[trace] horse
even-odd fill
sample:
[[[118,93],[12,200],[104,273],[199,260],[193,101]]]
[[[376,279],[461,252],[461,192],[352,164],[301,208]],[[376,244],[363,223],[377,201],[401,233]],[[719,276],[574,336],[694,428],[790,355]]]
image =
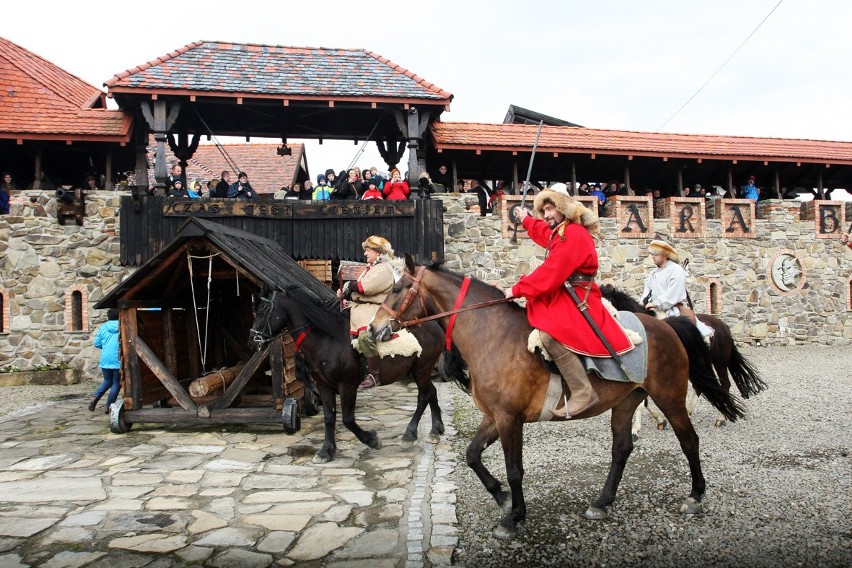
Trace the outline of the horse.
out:
[[[290,285],[281,290],[268,291],[255,301],[255,317],[250,333],[250,343],[258,350],[286,329],[292,335],[310,373],[317,383],[322,401],[325,431],[324,442],[314,458],[318,464],[333,460],[336,452],[335,430],[336,414],[336,394],[340,395],[343,424],[363,443],[374,449],[380,448],[381,444],[376,432],[363,430],[355,421],[355,408],[358,386],[363,377],[365,366],[351,342],[348,314],[340,311],[338,300],[332,295],[324,301],[307,292],[297,285]],[[403,435],[405,441],[416,441],[419,422],[427,405],[431,409],[432,426],[428,439],[435,444],[445,430],[435,388],[431,380],[431,374],[442,353],[443,333],[436,324],[411,331],[423,348],[420,356],[392,356],[380,358],[381,384],[390,384],[409,374],[413,376],[418,388],[417,407]]]
[[[756,369],[740,352],[737,348],[730,329],[721,319],[709,314],[696,314],[697,318],[715,331],[710,346],[710,355],[713,366],[723,388],[729,392],[731,385],[731,377],[744,400],[765,390],[767,386]],[[614,286],[608,284],[600,287],[602,296],[609,301],[615,309],[656,316],[656,312],[643,306],[631,296]],[[661,413],[646,401],[646,407],[656,422],[659,430],[664,430],[666,422]],[[698,399],[693,390],[689,392],[687,399],[687,411],[691,414]],[[641,413],[637,413],[634,422],[634,437],[638,437],[638,433],[641,426]],[[725,416],[720,413],[715,422],[715,427],[722,427],[726,421]]]
[[[531,330],[524,308],[506,299],[498,288],[448,270],[439,263],[416,267],[410,257],[406,257],[406,274],[393,287],[369,328],[377,340],[384,340],[398,328],[414,326],[423,321],[437,321],[444,330],[452,328],[453,351],[445,352],[444,361],[461,356],[466,362],[470,374],[451,373],[451,377],[472,396],[484,416],[466,451],[466,461],[505,514],[492,534],[499,539],[510,539],[516,534],[517,523],[525,521],[526,509],[522,484],[524,473],[522,455],[524,423],[539,421],[551,373],[543,358],[528,351],[527,343]],[[603,380],[590,373],[589,378],[599,397],[599,402],[573,419],[590,418],[611,409],[612,460],[608,476],[601,492],[584,513],[586,518],[594,520],[608,517],[607,507],[612,504],[627,460],[633,448],[630,419],[638,405],[648,396],[655,400],[669,420],[688,462],[692,480],[691,491],[679,510],[688,514],[700,513],[705,486],[699,455],[699,439],[685,410],[684,403],[688,381],[731,421],[743,416],[741,404],[719,385],[710,365],[708,349],[697,329],[687,318],[677,317],[664,322],[643,314],[636,314],[647,331],[648,363],[647,377],[643,384]],[[482,463],[483,450],[499,439],[503,448],[509,492],[503,490],[500,483]]]

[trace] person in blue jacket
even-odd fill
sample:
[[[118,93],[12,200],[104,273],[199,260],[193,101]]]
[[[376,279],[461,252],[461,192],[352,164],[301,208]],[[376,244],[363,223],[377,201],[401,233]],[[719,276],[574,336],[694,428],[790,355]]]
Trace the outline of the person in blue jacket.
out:
[[[94,412],[101,397],[109,390],[105,413],[109,413],[109,407],[116,401],[120,387],[119,335],[118,310],[113,308],[108,310],[107,315],[108,321],[101,325],[97,330],[93,346],[102,350],[99,365],[103,375],[103,381],[93,395],[88,405],[88,410]]]

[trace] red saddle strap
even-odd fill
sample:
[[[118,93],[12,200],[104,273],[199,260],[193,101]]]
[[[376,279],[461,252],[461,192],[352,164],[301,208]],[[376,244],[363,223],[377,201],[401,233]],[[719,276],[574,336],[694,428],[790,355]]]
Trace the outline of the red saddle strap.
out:
[[[461,285],[459,293],[454,303],[453,310],[458,310],[464,301],[470,285],[471,280],[469,277],[465,277]],[[458,312],[451,314],[446,331],[445,346],[446,350],[450,350],[452,345],[452,335]]]
[[[306,328],[308,329],[303,330],[297,338],[295,342],[294,352],[299,352],[300,346],[307,336],[311,328]]]

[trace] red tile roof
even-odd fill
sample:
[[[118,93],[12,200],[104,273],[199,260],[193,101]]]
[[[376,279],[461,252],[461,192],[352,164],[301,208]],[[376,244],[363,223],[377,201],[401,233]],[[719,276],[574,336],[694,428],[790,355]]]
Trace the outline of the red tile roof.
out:
[[[248,174],[249,182],[258,193],[270,196],[284,185],[292,185],[297,178],[304,155],[304,144],[288,144],[292,151],[290,156],[278,156],[276,150],[281,144],[264,144],[246,143],[244,144],[223,144],[222,149],[237,166]],[[228,164],[217,146],[210,144],[200,144],[187,166],[187,182],[199,179],[205,182],[209,180],[218,181],[223,170],[232,171],[232,182],[237,181],[236,173]],[[166,159],[169,166],[178,161],[166,145]],[[149,185],[154,185],[153,170],[149,168]],[[149,156],[154,156],[154,146],[148,145]]]
[[[676,134],[595,129],[578,127],[543,126],[538,147],[538,152],[589,153],[620,155],[752,160],[852,164],[852,142],[689,134]],[[465,123],[455,122],[436,122],[431,125],[431,132],[436,148],[440,150],[453,149],[515,151],[529,152],[533,148],[538,125]]]
[[[0,95],[0,138],[56,140],[79,140],[128,141],[132,120],[131,116],[124,113],[95,107],[100,105],[103,92],[33,53],[5,39],[0,36],[0,75],[3,79]]]
[[[199,41],[187,45],[161,57],[118,74],[105,83],[110,92],[122,93],[143,91],[154,93],[176,92],[209,96],[273,97],[287,99],[314,98],[344,100],[419,102],[427,104],[449,104],[453,95],[383,57],[362,49],[311,48]]]

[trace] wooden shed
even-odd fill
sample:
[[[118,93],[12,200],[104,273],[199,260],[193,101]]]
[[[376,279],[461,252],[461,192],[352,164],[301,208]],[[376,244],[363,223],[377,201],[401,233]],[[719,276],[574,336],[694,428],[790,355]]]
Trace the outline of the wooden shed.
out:
[[[324,301],[333,299],[335,294],[292,259],[272,240],[210,221],[190,217],[172,241],[94,306],[98,309],[119,308],[123,401],[111,409],[110,425],[114,432],[126,432],[133,423],[151,422],[177,424],[235,423],[280,423],[291,433],[299,428],[300,407],[314,414],[319,401],[311,387],[295,377],[292,342],[289,336],[275,338],[264,350],[253,352],[247,343],[253,319],[253,299],[264,292],[295,283]]]

